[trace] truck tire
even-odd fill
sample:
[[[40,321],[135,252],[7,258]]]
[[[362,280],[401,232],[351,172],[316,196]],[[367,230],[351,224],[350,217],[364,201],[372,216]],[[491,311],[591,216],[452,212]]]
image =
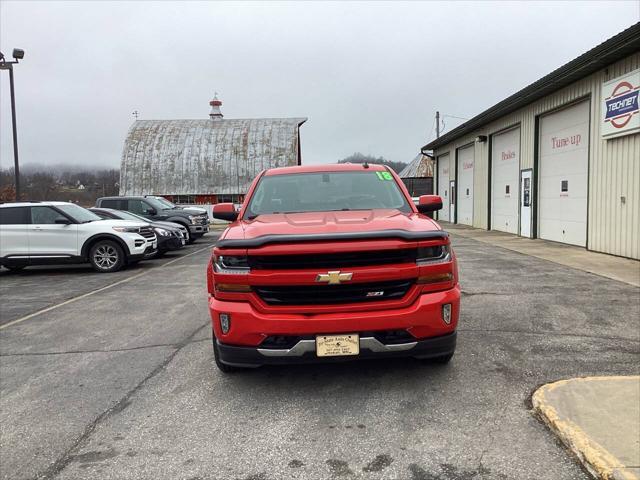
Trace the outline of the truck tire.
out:
[[[110,240],[99,240],[90,247],[89,254],[89,261],[96,272],[105,273],[115,272],[121,269],[125,263],[124,252],[118,243]]]

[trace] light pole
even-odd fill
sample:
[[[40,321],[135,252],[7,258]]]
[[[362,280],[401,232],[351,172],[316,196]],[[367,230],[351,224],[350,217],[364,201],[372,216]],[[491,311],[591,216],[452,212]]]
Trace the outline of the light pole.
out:
[[[20,197],[20,183],[19,170],[18,151],[16,123],[15,94],[14,88],[13,65],[19,63],[19,60],[24,59],[24,50],[18,49],[13,49],[12,55],[14,59],[13,61],[7,61],[2,53],[0,51],[0,70],[9,70],[11,107],[12,115],[13,145],[14,156],[15,184],[15,198],[17,202]]]

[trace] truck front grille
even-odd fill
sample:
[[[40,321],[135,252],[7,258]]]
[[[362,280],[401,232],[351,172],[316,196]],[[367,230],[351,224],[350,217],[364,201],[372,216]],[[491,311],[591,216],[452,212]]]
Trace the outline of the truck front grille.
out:
[[[263,301],[270,305],[318,305],[370,302],[390,300],[403,298],[413,283],[413,280],[402,280],[371,283],[359,283],[335,285],[274,286],[257,286],[253,288]]]
[[[248,260],[251,268],[264,270],[322,269],[379,265],[407,263],[415,263],[417,253],[416,249],[406,248],[402,249],[371,251],[346,252],[323,254],[288,255],[263,255],[257,256],[249,255]]]

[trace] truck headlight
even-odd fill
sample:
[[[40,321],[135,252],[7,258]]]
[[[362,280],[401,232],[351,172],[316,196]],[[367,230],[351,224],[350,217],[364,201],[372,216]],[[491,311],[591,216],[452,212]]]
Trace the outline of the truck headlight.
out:
[[[247,256],[240,256],[220,255],[215,257],[214,264],[216,273],[231,274],[246,274],[250,273],[250,268]]]
[[[166,237],[172,235],[171,232],[165,229],[161,228],[154,228],[154,230],[158,235]]]
[[[191,224],[197,224],[199,220],[199,218],[198,216],[194,216],[190,215],[189,217]]]
[[[437,246],[423,247],[419,247],[417,250],[416,265],[426,265],[436,263],[442,263],[450,261],[450,249],[448,245],[435,245]]]

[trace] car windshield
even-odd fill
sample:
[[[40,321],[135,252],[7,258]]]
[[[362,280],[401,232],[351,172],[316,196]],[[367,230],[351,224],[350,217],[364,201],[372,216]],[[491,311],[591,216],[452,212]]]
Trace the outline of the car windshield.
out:
[[[80,206],[72,204],[66,204],[64,205],[56,205],[56,207],[72,218],[76,221],[80,223],[86,223],[98,220],[102,220],[102,218],[89,210]]]
[[[176,205],[162,197],[148,197],[146,198],[151,198],[157,201],[165,206],[166,209],[167,207],[173,209],[178,208]]]
[[[168,205],[164,203],[167,201],[163,202],[162,202],[155,197],[145,197],[145,201],[149,203],[151,206],[157,210],[166,210],[174,208],[176,206],[174,206],[168,202],[166,202],[170,204]]]
[[[341,172],[293,174],[266,176],[261,179],[247,209],[247,218],[263,214],[332,211],[366,210],[375,209],[397,209],[404,212],[412,211],[390,172],[365,171],[363,172]]]
[[[137,215],[133,213],[126,211],[119,211],[115,214],[118,215],[121,219],[126,220],[136,221],[140,222],[141,221],[147,223],[149,222],[149,220],[143,217]]]

